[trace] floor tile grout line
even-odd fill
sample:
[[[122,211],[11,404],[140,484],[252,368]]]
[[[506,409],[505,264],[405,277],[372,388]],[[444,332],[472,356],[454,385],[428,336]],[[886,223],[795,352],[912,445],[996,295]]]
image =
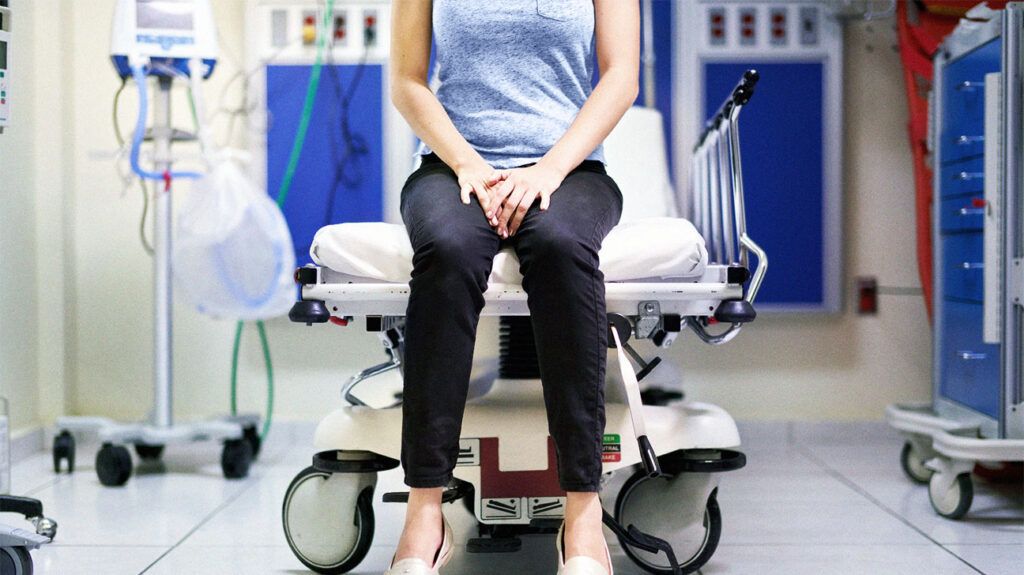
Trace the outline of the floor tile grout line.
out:
[[[851,479],[829,465],[810,450],[803,446],[796,446],[801,452],[824,469],[831,475],[858,493],[874,505],[913,530],[965,565],[981,575],[986,575],[984,572],[962,557],[958,555],[891,508],[872,495]]]
[[[139,575],[143,575],[172,552],[179,547],[196,532],[227,507],[239,499],[247,491],[258,483],[259,478],[250,477],[246,482],[247,483],[238,493],[224,501],[208,514],[196,525],[152,562],[139,572]]]

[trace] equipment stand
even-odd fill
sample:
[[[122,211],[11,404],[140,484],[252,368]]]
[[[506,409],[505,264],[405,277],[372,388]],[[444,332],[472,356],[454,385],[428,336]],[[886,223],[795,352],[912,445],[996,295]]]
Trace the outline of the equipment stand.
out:
[[[67,460],[69,474],[75,470],[75,441],[72,432],[98,434],[102,446],[96,457],[96,471],[101,484],[109,486],[119,486],[127,483],[132,471],[132,458],[125,444],[134,444],[137,455],[144,461],[159,462],[166,444],[194,442],[208,440],[223,441],[221,465],[226,478],[245,478],[260,447],[260,439],[256,429],[260,418],[255,415],[244,415],[188,424],[174,424],[172,404],[173,387],[172,272],[171,267],[173,211],[171,193],[171,147],[176,135],[171,124],[171,90],[173,79],[169,77],[158,77],[158,90],[154,97],[154,125],[151,131],[157,172],[169,175],[165,181],[155,183],[154,285],[154,364],[153,379],[154,400],[149,423],[119,423],[107,418],[80,416],[58,418],[56,425],[58,432],[53,441],[54,469],[59,474],[62,460]]]

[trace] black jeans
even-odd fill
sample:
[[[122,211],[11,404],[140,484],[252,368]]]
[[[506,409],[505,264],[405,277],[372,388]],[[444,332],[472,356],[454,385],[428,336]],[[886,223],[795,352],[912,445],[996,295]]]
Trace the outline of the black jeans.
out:
[[[406,182],[401,195],[401,211],[414,251],[405,333],[402,448],[401,457],[406,484],[412,487],[441,487],[449,483],[455,465],[479,318],[494,257],[506,243],[513,246],[518,256],[532,320],[547,413],[549,432],[555,441],[560,485],[565,491],[598,491],[602,467],[602,439],[605,423],[604,390],[607,349],[607,326],[604,283],[598,255],[603,239],[621,218],[623,196],[600,162],[587,161],[571,172],[551,199],[548,209],[541,212],[538,199],[529,209],[517,233],[503,241],[490,226],[474,194],[469,206],[461,203],[456,174],[432,153]]]

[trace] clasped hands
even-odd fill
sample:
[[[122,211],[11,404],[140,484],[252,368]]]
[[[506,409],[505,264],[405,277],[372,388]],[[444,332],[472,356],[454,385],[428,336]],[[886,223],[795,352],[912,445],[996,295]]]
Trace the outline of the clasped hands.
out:
[[[484,162],[466,168],[458,173],[461,199],[464,204],[469,204],[471,195],[475,194],[490,225],[502,238],[507,238],[517,232],[530,206],[540,197],[540,210],[546,210],[550,203],[550,197],[561,184],[566,175],[542,161],[528,167],[500,170],[496,170]]]

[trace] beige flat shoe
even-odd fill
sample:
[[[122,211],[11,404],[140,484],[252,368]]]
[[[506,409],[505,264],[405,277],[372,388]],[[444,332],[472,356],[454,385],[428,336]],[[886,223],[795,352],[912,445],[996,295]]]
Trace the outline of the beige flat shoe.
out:
[[[604,567],[599,561],[587,556],[574,556],[566,560],[564,556],[563,548],[564,530],[564,520],[556,536],[556,548],[558,552],[559,567],[558,571],[558,575],[614,575],[610,553],[606,542],[605,547],[606,556],[610,571],[606,571]]]
[[[390,568],[386,571],[384,575],[439,575],[439,570],[449,562],[453,553],[452,545],[453,533],[450,525],[442,515],[443,527],[443,538],[432,566],[420,558],[407,558],[397,562],[392,561]]]

